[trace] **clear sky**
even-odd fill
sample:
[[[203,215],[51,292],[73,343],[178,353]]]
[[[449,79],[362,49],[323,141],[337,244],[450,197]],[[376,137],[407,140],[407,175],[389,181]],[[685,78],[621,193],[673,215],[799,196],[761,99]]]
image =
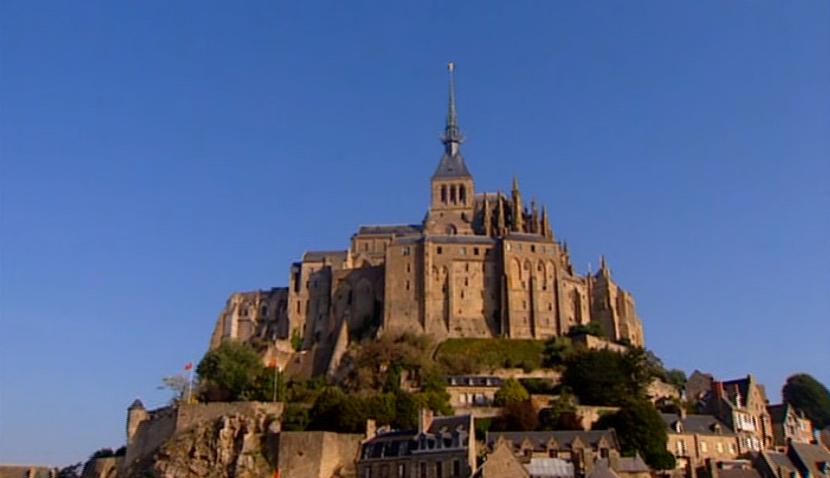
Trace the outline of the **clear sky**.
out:
[[[83,459],[98,447],[123,445],[126,407],[136,396],[155,407],[169,399],[159,380],[202,356],[217,316],[230,292],[287,285],[289,264],[308,249],[344,248],[359,224],[420,222],[428,205],[428,179],[438,161],[446,102],[446,61],[456,60],[460,126],[468,139],[462,148],[479,190],[509,189],[512,174],[519,177],[524,197],[548,204],[555,235],[567,241],[580,273],[604,253],[621,285],[635,294],[648,345],[671,367],[707,370],[726,380],[755,373],[776,402],[788,374],[805,371],[830,385],[830,5],[827,1],[391,2],[291,2],[49,2],[7,0],[0,3],[0,183],[2,194],[0,297],[0,462],[67,463]]]

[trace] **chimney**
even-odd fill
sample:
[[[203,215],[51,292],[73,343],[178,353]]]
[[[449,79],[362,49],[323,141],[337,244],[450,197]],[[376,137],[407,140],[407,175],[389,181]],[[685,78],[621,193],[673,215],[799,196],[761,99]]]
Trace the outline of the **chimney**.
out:
[[[366,424],[366,429],[365,434],[366,436],[366,440],[370,440],[374,438],[377,434],[377,427],[375,419],[367,419]]]
[[[712,389],[716,398],[719,399],[723,398],[724,394],[724,391],[723,382],[719,381],[713,381],[712,384]]]
[[[608,459],[609,467],[610,468],[615,471],[619,471],[619,462],[620,454],[615,450],[610,450]]]
[[[432,422],[433,418],[433,413],[431,409],[426,408],[422,408],[419,412],[419,417],[418,430],[421,434],[427,432]]]

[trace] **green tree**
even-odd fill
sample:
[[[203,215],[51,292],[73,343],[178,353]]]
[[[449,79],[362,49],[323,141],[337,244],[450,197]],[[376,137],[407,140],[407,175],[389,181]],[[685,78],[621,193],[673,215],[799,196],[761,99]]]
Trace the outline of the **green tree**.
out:
[[[562,378],[562,384],[572,390],[583,404],[592,405],[618,405],[627,399],[645,399],[647,387],[655,376],[659,376],[661,369],[655,363],[653,355],[641,348],[631,348],[625,355],[605,349],[601,350],[585,350],[566,359],[566,369]]]
[[[301,405],[293,403],[288,403],[285,408],[282,418],[282,430],[287,431],[303,431],[308,427],[309,421],[309,410],[305,407]]]
[[[505,406],[512,403],[521,402],[529,399],[530,395],[523,385],[515,379],[509,378],[504,381],[499,389],[495,394],[494,401],[494,406]]]
[[[571,339],[568,337],[555,337],[546,341],[545,344],[543,354],[543,364],[548,367],[552,367],[563,364],[574,352],[574,348]]]
[[[197,368],[203,398],[207,401],[226,401],[258,399],[262,400],[269,399],[267,390],[268,385],[273,383],[269,378],[259,356],[254,349],[247,345],[236,341],[225,341],[217,348],[208,352],[201,361]]]
[[[686,374],[683,370],[677,369],[671,369],[665,371],[665,381],[670,384],[674,386],[678,391],[682,391],[685,387],[687,379]]]
[[[782,390],[784,401],[789,403],[797,409],[801,410],[817,429],[822,429],[830,426],[830,393],[826,387],[810,375],[806,374],[797,374],[789,377],[786,382]]]
[[[572,326],[568,331],[567,335],[572,336],[584,334],[588,334],[593,335],[599,337],[605,337],[602,327],[600,323],[595,321],[592,321],[587,324],[580,324]]]
[[[594,429],[606,429],[613,428],[616,432],[620,441],[623,454],[630,456],[637,452],[642,456],[645,462],[655,469],[662,470],[674,469],[675,463],[674,457],[666,450],[667,436],[665,424],[654,406],[646,400],[638,399],[627,399],[622,402],[620,410],[615,413],[602,416],[594,426]]]
[[[577,415],[577,410],[575,402],[575,397],[568,393],[562,393],[560,396],[550,402],[550,407],[542,410],[539,417],[539,426],[541,430],[582,430],[582,425]]]

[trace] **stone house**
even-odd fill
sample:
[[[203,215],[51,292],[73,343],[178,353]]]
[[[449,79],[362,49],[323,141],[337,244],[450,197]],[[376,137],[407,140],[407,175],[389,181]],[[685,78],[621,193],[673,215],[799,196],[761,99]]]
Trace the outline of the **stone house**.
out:
[[[775,447],[779,449],[785,449],[790,441],[805,443],[809,443],[814,442],[812,423],[801,411],[797,410],[788,403],[783,403],[776,405],[771,405],[767,407],[772,425]]]
[[[764,451],[760,453],[755,461],[756,467],[764,478],[830,478],[830,451],[821,445],[797,442],[791,442],[785,451]]]
[[[488,449],[495,450],[502,441],[508,445],[516,457],[526,466],[533,460],[552,458],[563,460],[573,465],[574,476],[585,477],[592,471],[595,463],[601,459],[613,461],[619,460],[619,443],[614,430],[599,430],[595,431],[538,431],[516,432],[487,432],[485,440]]]
[[[767,407],[768,403],[763,386],[758,383],[750,373],[747,378],[721,382],[714,379],[711,383],[711,389],[704,393],[700,401],[700,407],[702,412],[713,415],[730,428],[738,437],[738,453],[742,454],[772,448],[774,444],[774,439],[771,419]]]
[[[476,470],[476,448],[472,415],[444,416],[433,417],[432,411],[422,410],[419,419],[418,430],[398,430],[370,432],[368,438],[361,446],[357,462],[357,478],[458,478],[471,476]]]
[[[710,415],[700,415],[672,414],[662,413],[661,417],[666,425],[668,435],[667,450],[676,458],[676,469],[696,469],[704,464],[706,460],[722,461],[735,459],[739,456],[737,435],[716,418]]]
[[[455,409],[464,409],[474,407],[492,407],[495,395],[503,383],[503,379],[495,376],[485,376],[478,375],[474,376],[448,376],[446,390],[450,397],[450,405]]]

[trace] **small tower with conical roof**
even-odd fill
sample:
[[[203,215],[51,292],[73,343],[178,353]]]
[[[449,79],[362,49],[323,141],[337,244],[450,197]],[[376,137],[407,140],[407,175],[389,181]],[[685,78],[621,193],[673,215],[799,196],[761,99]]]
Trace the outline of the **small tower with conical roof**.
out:
[[[149,415],[142,402],[138,398],[128,407],[127,424],[127,447],[131,444],[135,435],[137,432],[140,424],[148,419]]]
[[[449,72],[449,93],[448,108],[445,128],[441,138],[444,146],[444,152],[431,180],[431,204],[426,223],[426,229],[429,234],[473,234],[472,224],[475,200],[474,185],[472,176],[467,168],[459,148],[464,139],[458,124],[455,98],[454,63],[450,62],[448,66]]]

